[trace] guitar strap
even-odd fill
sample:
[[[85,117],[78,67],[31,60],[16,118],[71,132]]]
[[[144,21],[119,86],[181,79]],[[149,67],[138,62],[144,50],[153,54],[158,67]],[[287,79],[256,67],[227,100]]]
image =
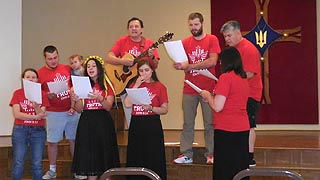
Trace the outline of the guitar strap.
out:
[[[146,40],[145,39],[142,35],[141,38],[140,45],[140,49],[141,53],[144,51],[145,43]]]
[[[112,90],[114,94],[114,99],[115,97],[114,102],[114,108],[115,106],[117,110],[118,108],[116,98],[116,93],[113,85],[108,77],[106,73],[104,73],[104,77],[105,81],[104,80],[104,85],[106,89],[105,91],[106,93],[106,97],[107,95],[107,83],[108,83]]]

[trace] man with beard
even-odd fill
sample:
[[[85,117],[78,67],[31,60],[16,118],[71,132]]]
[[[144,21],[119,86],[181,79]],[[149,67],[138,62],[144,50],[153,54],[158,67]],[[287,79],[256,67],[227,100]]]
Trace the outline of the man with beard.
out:
[[[184,70],[185,74],[185,80],[188,80],[203,90],[213,92],[215,84],[214,80],[200,74],[194,70],[206,69],[215,75],[215,66],[217,62],[220,49],[219,43],[217,37],[213,35],[204,33],[203,31],[204,21],[203,15],[197,12],[189,14],[188,21],[189,28],[192,36],[185,38],[182,42],[188,58],[188,61],[181,63],[175,63],[174,68],[178,70]],[[203,119],[206,151],[204,155],[206,159],[206,164],[213,164],[213,118],[210,106],[205,102],[202,99],[198,92],[191,88],[188,84],[184,83],[183,96],[183,101],[182,99],[184,121],[183,126],[183,131],[180,140],[180,149],[181,155],[173,161],[176,163],[180,164],[185,163],[193,163],[193,153],[192,146],[194,139],[194,131],[195,119],[197,112],[197,108],[199,103],[201,104]]]
[[[148,50],[148,56],[142,58],[149,60],[152,65],[156,68],[158,64],[158,60],[160,60],[157,49],[147,49],[153,44],[153,41],[149,39],[142,36],[143,31],[144,29],[144,25],[142,20],[136,17],[132,17],[132,18],[128,20],[127,25],[128,35],[120,37],[109,51],[104,61],[108,64],[117,65],[121,65],[130,67],[134,65],[133,59],[127,58],[127,54],[132,54],[135,58],[145,51]],[[123,106],[128,125],[130,124],[131,114],[131,108],[127,108]],[[120,96],[123,102],[123,100],[126,94],[123,91]],[[116,82],[111,82],[115,84]],[[128,84],[129,86],[130,80]]]

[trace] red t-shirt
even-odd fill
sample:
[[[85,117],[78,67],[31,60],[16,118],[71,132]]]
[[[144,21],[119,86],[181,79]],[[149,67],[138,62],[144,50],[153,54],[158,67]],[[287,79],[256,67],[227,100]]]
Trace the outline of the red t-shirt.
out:
[[[141,88],[146,87],[150,98],[152,103],[150,104],[154,107],[159,107],[164,103],[168,103],[168,99],[167,90],[166,88],[161,82],[157,81],[158,82],[148,83],[143,83],[138,87]],[[152,115],[157,114],[151,111],[143,110],[142,105],[134,104],[132,106],[132,115],[143,116]]]
[[[233,71],[227,73],[223,73],[220,77],[218,82],[215,88],[215,95],[222,95],[226,97],[226,100],[222,111],[218,112],[213,111],[214,113],[214,118],[213,123],[214,129],[218,129],[227,131],[236,132],[248,130],[250,129],[246,108],[249,92],[249,88],[247,79],[244,79],[234,73]]]
[[[47,83],[48,82],[52,82],[67,81],[68,83],[69,88],[67,91],[57,94],[55,98],[54,98],[48,101],[50,102],[50,107],[46,110],[56,112],[61,112],[68,111],[70,108],[71,104],[70,95],[71,81],[70,77],[71,73],[71,69],[70,66],[60,64],[54,69],[49,69],[49,68],[45,66],[41,68],[38,70],[39,78],[39,82],[40,82],[42,86],[42,90],[46,92],[47,93],[49,93],[49,89]]]
[[[19,104],[20,108],[20,112],[32,115],[34,115],[36,114],[35,110],[31,101],[29,101],[25,96],[24,91],[22,88],[17,90],[13,93],[13,95],[9,105],[12,107],[15,104]],[[15,118],[14,123],[16,125],[35,126],[44,126],[45,124],[45,119],[39,119],[27,120],[23,120]],[[49,107],[49,102],[45,92],[42,91],[42,105],[41,103],[40,107]]]
[[[193,64],[201,62],[208,58],[209,58],[210,53],[220,53],[220,47],[219,42],[216,36],[210,34],[206,34],[205,38],[201,39],[202,40],[197,40],[192,36],[189,37],[183,40],[182,42],[187,55],[189,64]],[[210,93],[214,88],[215,84],[214,80],[205,76],[201,75],[193,70],[190,71],[185,73],[185,80],[188,80],[200,88],[204,90],[208,90]],[[184,88],[183,93],[186,94],[194,95],[198,95],[198,93],[186,83],[184,83]],[[215,75],[215,67],[213,66],[208,69],[211,73]]]
[[[118,57],[122,57],[126,54],[131,54],[136,57],[138,56],[149,48],[153,43],[153,41],[147,38],[143,38],[143,41],[145,42],[138,42],[132,41],[132,39],[128,36],[122,36],[124,37],[120,37],[115,43],[111,49],[110,52],[112,52]],[[156,50],[155,48],[154,53],[155,58],[159,60],[160,59],[159,56],[157,49]]]
[[[251,78],[248,79],[249,83],[250,90],[249,97],[250,97],[258,101],[260,101],[262,96],[262,87],[261,70],[260,59],[260,55],[257,49],[251,42],[244,38],[243,39],[243,40],[235,46],[239,52],[240,52],[245,72],[253,72],[255,75]]]
[[[84,110],[91,110],[104,109],[102,104],[101,104],[99,100],[93,99],[84,99]],[[110,96],[114,96],[114,94],[109,84],[107,82],[107,94],[106,91],[101,89],[98,83],[95,83],[92,89],[93,89],[93,92],[97,92],[104,97]]]

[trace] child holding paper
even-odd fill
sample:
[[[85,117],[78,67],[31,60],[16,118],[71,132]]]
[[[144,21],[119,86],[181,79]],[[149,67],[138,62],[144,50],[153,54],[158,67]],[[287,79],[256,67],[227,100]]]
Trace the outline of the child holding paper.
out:
[[[110,168],[119,167],[119,157],[118,148],[115,129],[112,118],[109,111],[111,110],[114,99],[114,94],[111,83],[109,83],[104,75],[104,70],[103,66],[104,62],[99,56],[89,56],[84,63],[84,69],[85,67],[84,75],[89,77],[93,91],[92,93],[89,93],[88,98],[81,99],[73,92],[71,92],[71,97],[74,102],[75,100],[75,110],[81,114],[77,129],[74,154],[72,167],[72,171],[78,175],[87,176],[89,180],[95,180],[103,173]]]
[[[38,104],[29,100],[25,96],[24,89],[22,88],[15,91],[9,104],[12,108],[13,115],[15,119],[12,134],[13,163],[12,164],[12,179],[22,179],[23,174],[24,164],[25,157],[27,153],[28,145],[30,148],[30,160],[32,172],[32,179],[42,179],[42,157],[45,146],[46,139],[45,120],[44,118],[46,109],[49,105],[49,102],[45,93],[42,91],[42,104]],[[29,68],[23,71],[22,75],[22,79],[28,80],[34,82],[38,82],[38,74],[36,70]]]
[[[137,65],[139,75],[130,87],[133,88],[147,88],[148,93],[152,104],[132,104],[128,95],[124,99],[125,107],[132,107],[131,120],[128,137],[127,158],[127,167],[144,167],[152,170],[160,176],[162,180],[166,180],[167,178],[165,153],[164,138],[160,115],[165,115],[168,111],[168,97],[166,88],[158,79],[154,68],[148,60],[140,60]],[[142,179],[146,177],[131,176],[130,179]]]

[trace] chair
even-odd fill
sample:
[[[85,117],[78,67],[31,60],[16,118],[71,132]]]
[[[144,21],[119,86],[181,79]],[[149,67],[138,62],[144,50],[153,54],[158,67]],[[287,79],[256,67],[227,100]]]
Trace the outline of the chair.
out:
[[[259,169],[246,169],[241,171],[234,176],[233,180],[240,180],[245,177],[250,176],[282,176],[289,177],[295,180],[303,180],[302,176],[299,174],[295,172],[289,170],[277,169],[272,169],[263,168]]]
[[[111,180],[111,176],[132,175],[143,175],[148,177],[152,180],[161,180],[161,178],[155,172],[151,170],[146,168],[136,167],[126,167],[124,168],[114,168],[110,169],[103,173],[101,177],[100,176],[100,180]]]

